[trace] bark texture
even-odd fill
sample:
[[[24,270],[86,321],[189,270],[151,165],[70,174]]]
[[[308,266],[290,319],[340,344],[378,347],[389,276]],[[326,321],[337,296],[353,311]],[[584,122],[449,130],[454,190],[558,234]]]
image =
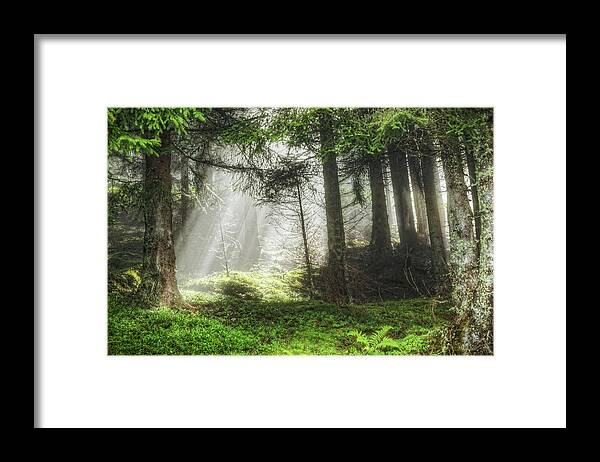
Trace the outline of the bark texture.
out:
[[[144,198],[144,213],[145,227],[142,270],[141,275],[140,294],[147,303],[154,306],[163,305],[170,306],[180,304],[182,300],[176,281],[176,263],[173,238],[171,181],[171,154],[168,143],[168,136],[162,136],[162,144],[159,156],[145,156]]]
[[[448,224],[447,203],[444,207],[443,193],[442,190],[440,177],[443,173],[438,161],[437,156],[432,159],[434,171],[434,180],[436,193],[438,197],[437,203],[439,207],[438,211],[439,211],[440,222],[442,231],[442,236],[446,257],[448,258],[449,249],[448,232]]]
[[[179,167],[180,169],[180,189],[181,195],[179,203],[179,221],[176,226],[175,233],[175,238],[176,246],[184,246],[187,238],[188,230],[188,220],[190,208],[190,179],[189,175],[190,171],[188,158],[184,156],[181,156]]]
[[[488,317],[480,315],[485,311],[477,307],[479,295],[480,276],[474,236],[472,214],[464,178],[464,167],[461,153],[453,139],[447,139],[442,142],[443,149],[442,160],[448,191],[450,242],[449,268],[452,287],[451,295],[454,308],[458,314],[451,325],[448,344],[451,352],[461,354],[482,354],[481,342],[482,324]]]
[[[182,156],[180,167],[181,183],[181,201],[180,205],[181,225],[181,229],[184,230],[187,222],[189,210],[190,196],[189,171],[189,162],[188,157]]]
[[[492,124],[494,119],[490,116],[483,128],[481,138],[474,154],[477,166],[476,170],[479,200],[480,225],[479,254],[476,291],[472,303],[463,314],[463,319],[461,335],[462,353],[476,355],[484,355],[493,354],[493,213],[493,163]]]
[[[475,234],[477,253],[479,253],[479,242],[481,238],[481,230],[482,226],[480,212],[479,186],[478,185],[476,160],[473,152],[473,148],[470,144],[470,140],[466,139],[465,142],[465,154],[467,166],[469,174],[470,191],[472,200],[474,221]]]
[[[333,132],[331,116],[326,113],[320,113],[319,118],[321,151],[324,183],[328,252],[328,270],[327,281],[329,298],[338,303],[346,303],[349,299],[346,276],[345,238],[341,199],[339,184],[338,166],[333,148]]]
[[[448,214],[450,241],[450,253],[456,256],[460,252],[461,265],[473,265],[475,261],[474,234],[473,229],[473,218],[466,185],[464,177],[464,168],[461,154],[456,143],[449,141],[443,143],[444,149],[442,153],[442,161],[446,183],[448,198]]]

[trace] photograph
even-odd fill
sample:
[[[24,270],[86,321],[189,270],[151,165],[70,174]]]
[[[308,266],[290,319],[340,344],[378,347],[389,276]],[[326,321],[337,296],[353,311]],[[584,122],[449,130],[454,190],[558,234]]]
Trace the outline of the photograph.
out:
[[[246,356],[321,355],[467,355],[494,355],[494,108],[488,107],[188,107],[107,107],[107,355],[241,355]]]

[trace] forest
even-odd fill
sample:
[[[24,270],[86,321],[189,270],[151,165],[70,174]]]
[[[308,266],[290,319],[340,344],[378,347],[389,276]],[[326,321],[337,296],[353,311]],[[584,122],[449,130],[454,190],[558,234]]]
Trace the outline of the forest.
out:
[[[493,108],[347,108],[343,107],[219,108],[111,108],[107,110],[108,278],[108,355],[493,355]]]

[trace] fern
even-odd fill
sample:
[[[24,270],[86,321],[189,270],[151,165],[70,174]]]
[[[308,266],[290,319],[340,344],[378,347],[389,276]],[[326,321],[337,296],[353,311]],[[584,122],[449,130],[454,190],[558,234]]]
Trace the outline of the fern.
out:
[[[360,343],[363,347],[368,348],[370,345],[369,338],[362,332],[358,330],[353,330],[349,332],[349,335],[355,337],[356,342]]]
[[[398,341],[392,338],[388,337],[388,334],[392,328],[392,326],[385,326],[369,335],[368,335],[358,330],[353,330],[349,332],[350,336],[354,337],[356,342],[361,345],[362,351],[366,354],[382,354],[386,351],[392,349],[398,349],[401,347]]]
[[[375,347],[379,347],[384,339],[385,339],[388,333],[392,328],[391,326],[385,326],[380,329],[372,334],[371,339],[371,345]]]

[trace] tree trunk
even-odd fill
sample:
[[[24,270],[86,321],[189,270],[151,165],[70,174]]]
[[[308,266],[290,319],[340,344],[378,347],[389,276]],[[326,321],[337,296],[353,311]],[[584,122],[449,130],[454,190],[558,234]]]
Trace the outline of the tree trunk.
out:
[[[335,154],[333,150],[333,133],[331,115],[322,112],[319,116],[320,132],[320,139],[323,169],[328,246],[328,271],[327,284],[330,297],[337,303],[345,303],[349,300],[349,296],[346,278],[345,239],[341,199],[339,187],[338,167]]]
[[[441,185],[440,175],[443,174],[442,169],[441,169],[436,155],[432,159],[434,171],[434,180],[436,192],[438,198],[437,202],[439,207],[439,211],[440,223],[442,231],[442,236],[446,257],[447,260],[449,252],[448,231],[448,217],[447,210],[448,204],[444,205],[443,195]]]
[[[482,140],[476,152],[476,169],[481,221],[479,263],[478,267],[476,293],[472,302],[462,314],[463,319],[462,328],[462,353],[474,355],[493,354],[493,146],[492,139],[493,121],[490,116],[482,129]]]
[[[472,309],[475,298],[478,281],[476,252],[473,234],[473,225],[471,208],[469,203],[466,185],[464,181],[464,171],[461,154],[453,139],[445,139],[442,143],[443,148],[442,160],[448,192],[450,241],[449,265],[452,288],[451,292],[453,305],[458,314],[452,326],[453,334],[449,342],[452,348],[458,349],[459,352],[464,353],[464,335],[465,330],[472,320]],[[459,332],[462,338],[456,338],[454,332]]]
[[[303,205],[302,202],[302,196],[299,181],[296,185],[297,189],[297,195],[299,207],[299,212],[303,242],[304,250],[305,261],[310,290],[309,291],[310,298],[313,298],[315,290],[314,285],[312,273],[312,268],[310,259],[310,255],[307,236]]]
[[[395,235],[397,225],[396,222],[396,217],[393,198],[393,193],[392,188],[390,183],[386,181],[385,185],[386,195],[386,204],[389,224],[390,230],[390,235]]]
[[[182,300],[176,281],[176,263],[173,239],[171,181],[171,154],[168,144],[168,136],[162,136],[162,143],[159,156],[145,155],[144,204],[144,214],[145,226],[142,270],[141,275],[140,295],[150,305],[165,305],[170,306],[179,304]]]
[[[442,281],[447,272],[446,252],[444,246],[440,215],[439,194],[436,185],[435,178],[438,174],[436,167],[436,160],[434,152],[429,146],[425,146],[423,156],[421,160],[424,191],[429,232],[429,236],[432,250],[432,268],[438,284]]]
[[[403,150],[392,144],[388,151],[391,176],[394,193],[394,198],[399,235],[401,245],[407,248],[411,248],[416,244],[417,238],[414,221],[408,172],[406,154]]]
[[[415,209],[417,217],[417,233],[427,241],[428,229],[426,205],[424,194],[421,166],[421,162],[416,153],[408,154],[408,160],[412,189],[415,205]]]
[[[383,175],[381,157],[378,155],[370,157],[369,164],[369,175],[372,203],[372,224],[371,243],[373,250],[376,254],[383,254],[390,251],[391,247],[391,236],[388,218],[386,202],[386,196]]]
[[[225,244],[225,239],[222,222],[222,215],[223,214],[219,213],[219,224],[220,240],[223,263],[223,266],[226,272],[226,276],[229,277],[229,263],[226,242]],[[218,211],[221,212],[221,210]]]
[[[179,170],[180,168],[180,190],[179,213],[178,221],[175,224],[174,237],[176,257],[181,255],[185,248],[189,232],[188,220],[190,205],[190,175],[189,161],[186,156],[182,155],[180,159]],[[188,270],[186,258],[178,258],[178,270],[184,272]]]
[[[466,185],[464,178],[464,171],[461,153],[455,143],[444,143],[444,151],[442,154],[442,161],[446,183],[448,198],[448,216],[451,242],[450,243],[450,249],[453,250],[452,241],[453,237],[461,241],[469,241],[470,247],[473,242],[473,218]],[[467,257],[471,258],[474,256],[469,253]]]
[[[180,228],[182,236],[185,238],[185,233],[189,210],[190,196],[189,171],[189,161],[187,157],[183,156],[182,155],[180,167],[181,172],[181,191],[180,214]]]
[[[481,226],[482,228],[480,213],[480,203],[477,180],[477,172],[476,161],[472,150],[473,148],[470,144],[469,140],[465,140],[465,152],[466,162],[469,174],[469,178],[474,220],[477,255],[479,253],[481,234]]]

